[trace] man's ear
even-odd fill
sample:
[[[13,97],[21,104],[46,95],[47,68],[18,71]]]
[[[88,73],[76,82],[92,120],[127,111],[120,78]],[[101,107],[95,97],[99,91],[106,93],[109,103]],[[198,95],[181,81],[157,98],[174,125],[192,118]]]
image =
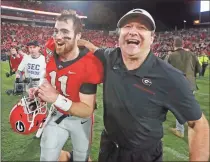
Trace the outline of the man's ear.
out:
[[[78,41],[81,37],[81,33],[77,33],[79,34],[76,34],[76,40]]]
[[[155,38],[155,32],[151,32],[151,43],[153,43]]]

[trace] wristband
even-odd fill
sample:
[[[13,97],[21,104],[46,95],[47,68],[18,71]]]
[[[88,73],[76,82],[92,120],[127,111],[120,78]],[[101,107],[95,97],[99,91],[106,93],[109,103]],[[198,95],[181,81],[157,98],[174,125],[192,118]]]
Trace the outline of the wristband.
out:
[[[72,101],[65,97],[59,94],[55,102],[54,101],[54,105],[58,107],[59,108],[64,111],[68,111],[71,107],[72,103]]]

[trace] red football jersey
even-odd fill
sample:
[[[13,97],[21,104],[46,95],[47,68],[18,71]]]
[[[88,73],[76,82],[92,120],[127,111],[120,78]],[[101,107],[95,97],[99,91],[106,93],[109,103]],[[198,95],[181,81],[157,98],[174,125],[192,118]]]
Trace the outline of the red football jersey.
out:
[[[87,83],[98,84],[102,82],[103,78],[103,68],[102,64],[98,58],[94,56],[92,52],[88,51],[88,49],[86,48],[81,50],[80,49],[80,53],[78,57],[74,60],[73,60],[66,62],[62,62],[58,60],[60,59],[56,56],[49,57],[49,61],[47,62],[46,71],[46,77],[49,82],[54,86],[55,86],[59,93],[63,95],[68,98],[74,102],[80,102],[79,94],[81,85],[85,83]],[[57,109],[63,113],[65,113],[59,109]]]
[[[10,61],[11,69],[16,72],[18,68],[18,67],[21,62],[23,58],[23,56],[19,54],[17,55],[19,56],[12,57],[14,56],[10,56]]]

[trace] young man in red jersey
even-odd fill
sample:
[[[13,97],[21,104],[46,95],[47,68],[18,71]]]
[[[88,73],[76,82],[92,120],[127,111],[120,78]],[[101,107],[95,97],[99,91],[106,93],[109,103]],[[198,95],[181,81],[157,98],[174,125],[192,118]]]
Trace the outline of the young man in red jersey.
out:
[[[17,51],[16,47],[14,46],[13,45],[10,49],[10,53],[9,58],[10,68],[12,69],[10,69],[12,73],[15,73],[17,71],[18,67],[22,60],[23,59],[23,55],[19,54]]]
[[[61,151],[69,136],[72,142],[73,148],[71,159],[74,161],[87,161],[89,157],[92,121],[92,116],[95,106],[96,84],[101,83],[103,74],[103,70],[101,62],[87,49],[79,49],[77,46],[77,42],[80,38],[82,29],[82,25],[81,21],[77,15],[67,12],[63,12],[57,19],[54,30],[54,34],[55,52],[52,48],[52,53],[45,53],[47,65],[46,70],[46,77],[47,81],[42,84],[38,89],[38,95],[42,100],[52,104],[57,107],[56,115],[54,115],[44,129],[41,139],[41,154],[40,161],[57,161]]]

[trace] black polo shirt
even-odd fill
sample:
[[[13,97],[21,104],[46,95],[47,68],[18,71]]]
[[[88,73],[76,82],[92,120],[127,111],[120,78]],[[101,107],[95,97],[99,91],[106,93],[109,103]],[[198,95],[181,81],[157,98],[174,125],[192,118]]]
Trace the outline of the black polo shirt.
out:
[[[188,121],[198,120],[202,115],[198,102],[196,101],[187,81],[182,72],[176,69],[151,53],[150,52],[143,64],[137,70],[127,70],[122,60],[120,48],[108,48],[106,49],[98,49],[94,54],[103,62],[105,75],[104,80],[103,94],[104,116],[104,124],[110,138],[121,146],[129,148],[137,148],[146,149],[160,141],[163,136],[163,129],[162,124],[166,119],[166,115],[169,109],[173,113],[180,123],[182,124]]]

